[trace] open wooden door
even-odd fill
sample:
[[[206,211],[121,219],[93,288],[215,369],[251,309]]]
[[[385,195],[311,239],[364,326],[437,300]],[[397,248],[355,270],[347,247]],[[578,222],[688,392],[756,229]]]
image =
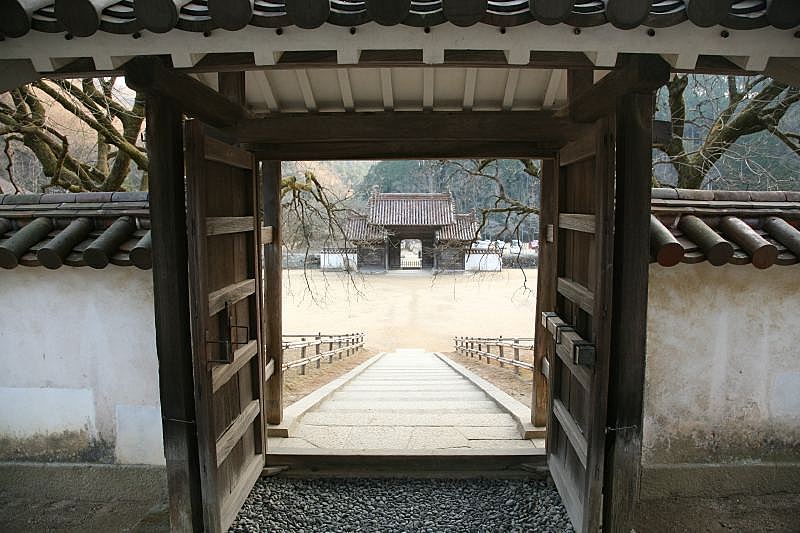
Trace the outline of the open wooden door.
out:
[[[542,325],[549,334],[547,356],[549,364],[549,409],[547,443],[548,466],[577,532],[599,531],[601,526],[606,414],[608,395],[611,319],[614,212],[614,142],[612,125],[607,118],[597,122],[591,135],[570,144],[561,151],[543,190],[547,188],[549,207],[547,220],[543,220],[548,258],[542,258],[543,265],[549,260],[548,281],[543,281],[553,294],[549,300],[553,308],[541,314]]]
[[[263,469],[265,463],[266,441],[263,419],[264,407],[264,349],[261,341],[260,236],[258,220],[258,184],[256,163],[251,153],[211,137],[203,123],[187,120],[185,127],[187,190],[187,221],[189,241],[189,279],[192,350],[194,363],[195,397],[204,529],[213,532],[227,530]]]

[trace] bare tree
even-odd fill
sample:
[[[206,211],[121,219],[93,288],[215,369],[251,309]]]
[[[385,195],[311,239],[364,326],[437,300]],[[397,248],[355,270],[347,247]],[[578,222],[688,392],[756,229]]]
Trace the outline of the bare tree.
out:
[[[133,165],[146,173],[149,163],[144,147],[139,144],[144,115],[144,100],[142,96],[116,87],[117,78],[75,80],[41,80],[8,92],[0,101],[0,136],[4,142],[9,180],[17,184],[13,166],[15,159],[12,152],[15,147],[29,152],[39,164],[47,181],[38,185],[43,191],[54,187],[75,192],[84,191],[120,191]],[[86,149],[86,136],[93,140]],[[145,177],[142,189],[147,186]]]
[[[800,133],[797,129],[797,119],[790,120],[790,111],[798,109],[797,104],[800,100],[800,88],[791,87],[762,76],[756,77],[677,75],[668,84],[666,90],[666,107],[672,123],[672,134],[669,142],[659,147],[665,156],[656,161],[673,168],[677,178],[677,186],[683,188],[700,188],[712,178],[712,171],[718,168],[723,159],[741,161],[741,168],[763,175],[771,171],[758,161],[770,158],[779,159],[766,148],[772,135],[786,146],[794,158],[800,158]],[[744,138],[760,133],[766,134],[759,138]],[[775,174],[774,179],[778,180],[782,177]]]

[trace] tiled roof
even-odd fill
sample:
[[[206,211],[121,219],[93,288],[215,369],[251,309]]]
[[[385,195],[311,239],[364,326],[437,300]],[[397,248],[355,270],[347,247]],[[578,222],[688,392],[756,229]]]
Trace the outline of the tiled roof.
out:
[[[345,228],[345,234],[348,241],[355,242],[372,242],[383,241],[388,235],[387,230],[381,226],[377,226],[369,224],[366,216],[358,215],[349,215],[346,221]]]
[[[708,261],[714,265],[732,264],[739,265],[752,264],[758,268],[767,268],[773,265],[794,265],[800,261],[800,192],[746,191],[717,191],[666,189],[654,189],[652,193],[650,229],[652,260],[664,266],[673,266],[679,263],[697,263]]]
[[[93,4],[102,10],[93,24],[98,30],[119,34],[133,34],[145,29],[161,33],[172,28],[192,32],[209,32],[217,28],[236,29],[247,25],[268,28],[292,26],[315,27],[325,23],[346,27],[352,27],[374,21],[387,25],[401,24],[416,27],[431,27],[448,21],[462,27],[482,23],[505,28],[538,21],[547,24],[562,23],[576,27],[589,27],[610,24],[626,29],[641,25],[657,28],[678,25],[688,20],[696,26],[705,27],[719,25],[734,29],[752,29],[771,26],[781,29],[790,29],[800,24],[795,0],[733,0],[729,2],[715,2],[709,8],[710,0],[694,0],[695,7],[685,0],[641,0],[642,8],[638,10],[630,9],[630,3],[616,0],[490,0],[485,3],[474,0],[411,0],[407,13],[401,5],[385,11],[379,7],[385,3],[374,2],[379,6],[373,10],[366,0],[317,0],[312,7],[295,15],[296,10],[287,9],[288,0],[255,0],[250,10],[217,2],[217,11],[212,13],[207,0],[191,0],[175,12],[173,0],[162,0],[164,6],[156,9],[153,2],[140,2],[146,6],[142,17],[138,16],[134,0],[93,0]],[[20,36],[30,30],[53,33],[69,31],[69,20],[60,18],[70,13],[58,13],[53,1],[29,15],[22,8],[4,13],[11,18],[2,29],[10,37]],[[28,4],[23,0],[15,0],[23,6]],[[296,20],[298,15],[303,16],[302,22]],[[307,19],[310,13],[314,14],[313,20]],[[308,6],[303,1],[298,6]]]
[[[435,232],[437,241],[458,241],[465,242],[475,240],[479,225],[472,213],[467,214],[455,214],[454,224],[443,226]]]
[[[387,193],[373,192],[369,199],[368,210],[368,220],[369,224],[385,226],[441,226],[453,224],[455,208],[452,193]]]
[[[0,267],[10,269],[19,266],[44,266],[53,270],[62,266],[103,268],[109,264],[147,269],[152,268],[148,192],[97,192],[97,193],[0,195]]]

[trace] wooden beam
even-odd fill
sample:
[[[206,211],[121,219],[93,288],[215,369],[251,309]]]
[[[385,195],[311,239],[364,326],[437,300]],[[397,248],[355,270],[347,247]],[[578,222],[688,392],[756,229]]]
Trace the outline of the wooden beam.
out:
[[[139,56],[125,64],[125,76],[127,85],[133,89],[143,91],[147,94],[158,95],[168,98],[174,106],[210,125],[217,127],[228,127],[248,117],[249,113],[245,107],[232,101],[214,90],[185,74],[179,73],[167,67],[156,57]]]
[[[355,110],[351,84],[348,69],[342,68],[337,70],[337,76],[339,84],[343,108],[347,112],[352,112]]]
[[[519,82],[520,72],[518,69],[509,69],[507,76],[503,99],[502,102],[502,109],[505,111],[510,111],[512,110]]]
[[[317,111],[318,107],[311,85],[307,70],[303,69],[299,69],[295,71],[301,94],[303,98],[306,109],[309,113],[314,113]]]
[[[267,381],[265,402],[266,408],[266,421],[270,424],[280,424],[283,416],[283,393],[282,312],[282,276],[281,233],[280,229],[281,217],[281,164],[279,160],[262,161],[263,226],[272,226],[272,243],[264,245],[264,300],[262,312],[263,336],[267,355],[273,364],[274,372]]]
[[[546,327],[539,318],[543,312],[555,311],[557,268],[557,243],[547,241],[547,226],[557,224],[559,168],[558,159],[546,159],[542,163],[539,251],[539,263],[537,281],[537,287],[534,354],[534,365],[539,372],[534,371],[533,391],[531,413],[533,426],[544,427],[547,423],[549,404],[548,380],[543,379],[541,375],[545,360],[552,360],[555,355],[553,345]]]
[[[381,92],[384,111],[392,111],[394,108],[394,99],[392,79],[392,73],[390,68],[379,68],[381,84]]]
[[[178,531],[203,531],[203,511],[195,411],[192,346],[190,331],[188,265],[188,247],[185,204],[182,116],[171,100],[151,93],[146,100],[147,150],[149,159],[151,232],[153,265],[154,305],[160,398],[170,511],[171,529]]]
[[[553,69],[550,73],[542,105],[543,109],[551,109],[554,105],[563,77],[565,71],[561,69]]]
[[[613,113],[616,107],[618,98],[628,94],[655,91],[669,81],[670,69],[669,64],[659,56],[640,54],[622,56],[621,66],[607,75],[589,89],[577,95],[575,100],[570,102],[569,108],[570,116],[577,122],[592,122],[603,116]]]
[[[257,73],[256,74],[256,80],[262,95],[265,101],[266,107],[269,112],[274,113],[279,111],[279,107],[275,95],[268,78],[267,71],[262,71]]]
[[[562,146],[588,129],[586,125],[577,124],[550,111],[521,111],[513,113],[499,112],[437,112],[429,113],[407,112],[396,112],[361,114],[345,114],[337,113],[312,115],[300,114],[286,114],[241,120],[237,125],[226,130],[241,143],[305,143],[397,141],[458,142],[486,142],[499,141]]]
[[[611,430],[607,431],[603,515],[603,528],[612,531],[627,531],[631,529],[638,498],[641,461],[643,400],[644,394],[649,261],[650,253],[650,181],[652,149],[652,119],[654,112],[654,93],[630,94],[621,99],[617,113],[616,138],[616,184],[612,318],[612,341],[607,420]]]
[[[512,158],[551,158],[558,150],[558,144],[493,141],[453,141],[433,142],[429,140],[419,141],[369,141],[338,142],[284,143],[252,144],[247,147],[253,150],[258,159],[265,160],[280,158],[287,160],[362,160],[385,159],[436,159],[489,157]]]
[[[474,105],[474,101],[477,79],[477,68],[471,67],[466,69],[465,82],[465,86],[462,107],[464,111],[471,111]]]
[[[217,74],[218,84],[218,92],[232,102],[242,105],[246,104],[246,96],[245,71],[233,71],[231,72],[221,72]]]

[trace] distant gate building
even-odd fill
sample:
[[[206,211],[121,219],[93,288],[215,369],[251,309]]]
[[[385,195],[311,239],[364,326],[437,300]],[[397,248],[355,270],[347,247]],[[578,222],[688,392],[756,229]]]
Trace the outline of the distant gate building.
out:
[[[442,270],[464,270],[466,250],[476,237],[478,224],[473,213],[457,214],[452,193],[382,193],[376,190],[370,196],[366,215],[349,215],[345,230],[347,241],[358,248],[358,268],[382,268],[388,270],[401,269],[401,241],[415,239],[421,242],[421,267]]]

